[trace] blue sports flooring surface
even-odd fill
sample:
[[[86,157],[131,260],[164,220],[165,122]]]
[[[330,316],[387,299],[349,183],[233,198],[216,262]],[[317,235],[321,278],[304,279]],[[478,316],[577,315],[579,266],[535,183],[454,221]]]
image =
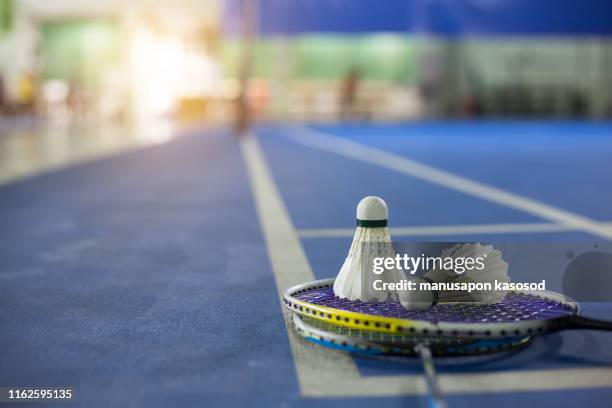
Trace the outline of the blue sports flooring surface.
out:
[[[73,386],[78,400],[68,406],[215,406],[242,407],[332,406],[340,402],[361,406],[427,406],[424,396],[332,397],[302,397],[280,307],[276,285],[239,141],[229,130],[219,128],[193,132],[169,143],[34,177],[0,188],[0,386],[28,387]],[[554,122],[462,122],[379,125],[314,126],[308,129],[386,151],[586,217],[610,228],[612,219],[612,123]],[[262,125],[254,130],[291,221],[297,230],[353,228],[355,204],[365,195],[380,195],[390,207],[390,225],[402,227],[551,223],[549,219],[353,159],[301,145],[289,137],[296,128],[282,125]],[[441,364],[439,372],[456,375],[542,370],[575,370],[612,367],[612,334],[578,331],[539,338],[528,348],[506,358],[474,364]],[[576,389],[448,394],[449,407],[582,406],[612,401],[612,388],[594,384]],[[448,234],[401,237],[402,241],[471,240],[538,243],[553,245],[600,242],[605,239],[585,231],[571,229],[548,232]],[[350,245],[351,237],[330,237],[321,235],[300,240],[316,278],[335,277]],[[359,372],[363,377],[421,373],[419,363],[401,364],[355,359]],[[612,317],[610,303],[584,304],[585,315]],[[552,281],[558,272],[551,270],[547,275]]]

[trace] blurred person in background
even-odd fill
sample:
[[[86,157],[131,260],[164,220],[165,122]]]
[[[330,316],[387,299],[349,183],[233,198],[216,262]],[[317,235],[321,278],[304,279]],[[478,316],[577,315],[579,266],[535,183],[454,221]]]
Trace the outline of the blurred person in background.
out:
[[[360,77],[360,71],[356,68],[352,68],[347,73],[342,80],[340,91],[340,120],[349,120],[355,117],[356,112],[355,107],[356,98]]]
[[[4,114],[5,112],[5,108],[6,100],[4,83],[2,74],[0,71],[0,115]]]
[[[248,79],[250,72],[250,57],[245,57],[240,66],[240,88],[235,103],[235,109],[234,128],[239,136],[244,135],[249,126],[251,119],[249,92],[249,83]]]
[[[241,86],[240,90],[235,102],[235,118],[234,123],[235,129],[238,135],[242,135],[248,128],[249,124],[249,113],[247,93],[245,86]]]
[[[82,120],[87,117],[88,109],[88,101],[86,91],[83,86],[76,82],[69,83],[69,89],[68,93],[66,97],[66,104],[70,114],[73,119],[78,120]]]

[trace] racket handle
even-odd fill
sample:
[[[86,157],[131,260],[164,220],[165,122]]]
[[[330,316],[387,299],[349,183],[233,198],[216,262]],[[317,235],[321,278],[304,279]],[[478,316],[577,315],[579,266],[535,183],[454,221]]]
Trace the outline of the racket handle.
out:
[[[426,383],[430,399],[430,408],[447,408],[447,405],[439,385],[431,351],[428,346],[422,343],[420,343],[414,348],[421,358],[422,364],[424,370]]]
[[[568,329],[584,329],[597,330],[612,331],[612,322],[608,321],[601,320],[589,318],[577,315],[567,317]]]

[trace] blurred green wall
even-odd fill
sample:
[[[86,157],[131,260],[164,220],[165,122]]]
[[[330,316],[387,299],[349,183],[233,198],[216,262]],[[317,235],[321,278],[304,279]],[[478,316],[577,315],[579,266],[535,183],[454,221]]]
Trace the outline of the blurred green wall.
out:
[[[342,77],[352,68],[357,68],[364,79],[376,79],[399,83],[410,83],[415,81],[415,53],[413,40],[405,36],[384,34],[378,35],[356,36],[310,35],[284,39],[263,39],[256,42],[254,46],[255,62],[253,76],[262,77],[285,77],[299,79],[337,79]],[[237,76],[240,58],[240,45],[238,39],[228,39],[224,41],[223,62],[226,75]]]
[[[13,29],[15,16],[16,4],[16,0],[0,0],[0,34],[9,32]]]
[[[43,79],[59,79],[89,87],[98,85],[106,72],[118,59],[117,28],[115,22],[108,20],[72,20],[68,21],[53,21],[41,23],[41,51],[42,75]]]

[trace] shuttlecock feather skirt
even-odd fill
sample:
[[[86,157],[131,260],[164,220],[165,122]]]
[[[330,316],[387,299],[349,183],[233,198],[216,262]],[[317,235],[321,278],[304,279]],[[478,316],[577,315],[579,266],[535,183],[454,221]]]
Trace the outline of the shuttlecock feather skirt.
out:
[[[382,274],[375,274],[373,266],[375,258],[382,258],[395,257],[395,252],[388,229],[384,227],[377,228],[367,227],[357,227],[350,250],[336,279],[333,287],[335,295],[341,298],[347,298],[351,300],[359,300],[363,301],[374,300],[384,301],[390,296],[395,296],[394,292],[378,290],[374,289],[374,281],[378,280],[384,283],[394,283],[406,279],[404,272],[398,269],[385,269]]]

